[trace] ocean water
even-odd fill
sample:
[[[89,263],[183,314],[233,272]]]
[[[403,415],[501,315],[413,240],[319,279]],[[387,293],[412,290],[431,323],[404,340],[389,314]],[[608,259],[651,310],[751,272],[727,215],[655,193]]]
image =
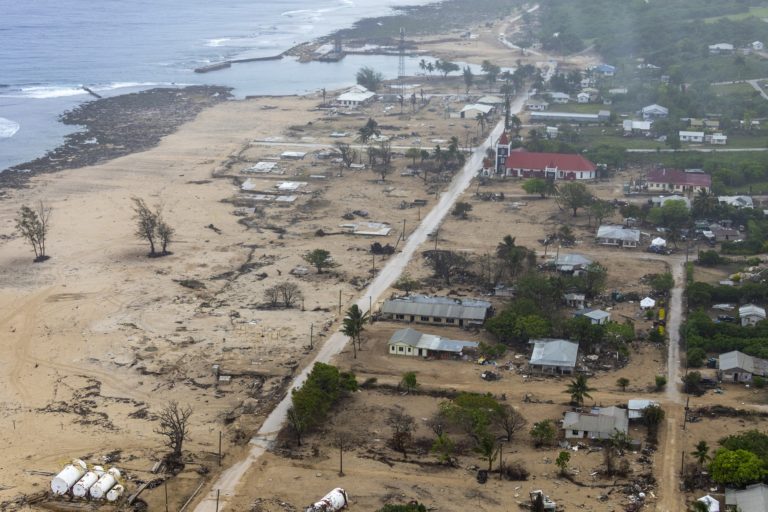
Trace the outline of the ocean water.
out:
[[[217,0],[0,0],[0,170],[40,156],[60,143],[65,135],[78,129],[60,124],[57,119],[65,111],[93,98],[81,89],[84,84],[103,96],[112,96],[159,86],[210,84],[230,86],[237,97],[261,94],[294,94],[341,87],[353,83],[356,71],[363,65],[371,65],[389,78],[397,74],[398,58],[383,56],[350,56],[338,63],[299,63],[293,59],[237,64],[228,69],[205,74],[195,74],[192,69],[208,63],[237,58],[275,55],[295,45],[349,26],[359,19],[389,14],[396,6],[428,3],[435,0]],[[406,73],[416,73],[418,59],[408,58]]]

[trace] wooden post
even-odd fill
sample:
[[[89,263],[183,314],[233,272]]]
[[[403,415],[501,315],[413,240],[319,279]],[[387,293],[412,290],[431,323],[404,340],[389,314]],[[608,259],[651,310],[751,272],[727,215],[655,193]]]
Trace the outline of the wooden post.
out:
[[[343,477],[344,476],[343,467],[343,436],[339,436],[339,471],[338,475],[339,477]]]
[[[218,465],[221,466],[222,460],[222,431],[219,432],[218,454]]]
[[[499,480],[501,481],[503,478],[503,443],[499,443]]]
[[[372,254],[372,275],[375,276],[375,254]]]
[[[372,298],[373,297],[369,296],[369,323],[372,324],[373,322],[372,302]]]
[[[310,327],[310,350],[314,349],[313,348],[313,322]]]
[[[168,496],[167,479],[164,480],[165,500],[165,512],[167,512],[169,511],[168,506]]]
[[[342,299],[342,291],[343,290],[339,289],[338,309],[339,315],[341,315]]]
[[[219,503],[220,491],[221,490],[217,489],[216,502],[216,506],[215,511],[218,512],[219,510]]]
[[[405,237],[406,223],[406,219],[403,219],[402,237],[402,240],[405,241]]]

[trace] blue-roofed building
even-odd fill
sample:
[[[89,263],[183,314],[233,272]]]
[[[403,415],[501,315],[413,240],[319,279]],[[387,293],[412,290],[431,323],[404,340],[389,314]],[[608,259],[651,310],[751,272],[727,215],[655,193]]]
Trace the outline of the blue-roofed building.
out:
[[[592,72],[605,76],[614,76],[616,71],[616,68],[617,67],[603,63],[592,68]]]

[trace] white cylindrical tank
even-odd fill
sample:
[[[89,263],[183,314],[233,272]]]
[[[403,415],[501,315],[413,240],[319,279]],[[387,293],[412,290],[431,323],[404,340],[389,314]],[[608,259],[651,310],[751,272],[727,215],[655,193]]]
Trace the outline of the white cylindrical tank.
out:
[[[81,479],[86,472],[87,468],[86,464],[82,460],[74,459],[71,463],[64,467],[64,469],[53,478],[51,482],[51,487],[53,494],[62,495],[66,494],[69,490],[77,481]]]
[[[76,497],[84,498],[88,496],[88,491],[94,483],[95,484],[104,473],[104,469],[100,466],[94,466],[92,470],[87,472],[72,488],[72,494]]]
[[[90,496],[95,499],[104,499],[109,490],[117,483],[117,480],[120,476],[120,471],[116,468],[110,468],[106,473],[102,475],[96,483],[89,489]]]
[[[346,508],[348,501],[348,497],[344,489],[340,488],[336,488],[331,491],[319,501],[309,508],[308,508],[306,512],[336,512]]]
[[[113,487],[109,491],[106,496],[106,497],[109,502],[113,502],[117,501],[124,491],[124,486],[118,484]]]

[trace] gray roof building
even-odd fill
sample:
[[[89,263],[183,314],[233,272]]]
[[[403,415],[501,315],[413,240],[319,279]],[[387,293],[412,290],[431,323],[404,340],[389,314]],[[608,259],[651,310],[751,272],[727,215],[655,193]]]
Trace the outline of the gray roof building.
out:
[[[726,373],[737,372],[741,372],[748,373],[753,375],[768,376],[768,360],[757,358],[738,351],[733,351],[724,353],[719,356],[719,370]]]
[[[725,493],[725,501],[726,507],[739,507],[737,509],[745,512],[758,511],[763,511],[768,510],[768,485],[760,483],[758,484],[749,485],[743,490],[730,489],[726,488]]]
[[[585,436],[592,439],[606,439],[611,437],[616,431],[627,434],[628,430],[628,417],[627,410],[615,407],[607,407],[605,408],[595,408],[589,413],[566,412],[562,424],[563,429],[566,431],[566,438],[581,437]]]
[[[482,324],[488,315],[492,306],[490,302],[481,300],[444,297],[435,297],[419,295],[411,295],[385,301],[381,308],[381,314],[400,320],[420,321],[420,319],[433,319],[422,321],[435,321],[434,319],[447,319],[456,320],[461,325],[468,323],[477,323]]]
[[[642,418],[644,409],[650,406],[657,406],[660,404],[656,401],[645,399],[630,399],[628,402],[628,417],[630,420],[634,419],[638,419]]]
[[[529,365],[536,366],[559,368],[568,368],[572,369],[576,366],[579,343],[558,339],[542,339],[530,341],[534,346]]]
[[[459,354],[466,348],[475,349],[480,345],[476,342],[446,339],[440,336],[423,333],[410,328],[405,328],[397,331],[393,334],[388,343],[391,347],[399,344],[406,345],[416,349],[426,349],[427,351],[444,352]]]
[[[567,272],[587,267],[593,263],[592,259],[581,254],[575,253],[571,253],[569,254],[559,254],[552,260],[552,264],[560,271]]]

